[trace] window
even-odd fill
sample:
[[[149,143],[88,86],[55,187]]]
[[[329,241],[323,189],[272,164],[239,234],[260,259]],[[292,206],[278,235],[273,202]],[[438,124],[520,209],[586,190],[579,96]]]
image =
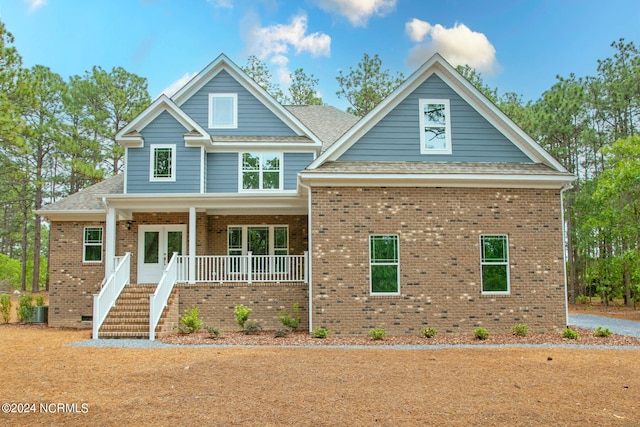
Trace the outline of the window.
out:
[[[508,240],[506,235],[483,235],[481,238],[481,259],[482,281],[482,293],[498,293],[509,294],[509,271],[508,248]]]
[[[370,283],[372,294],[399,294],[399,260],[398,235],[372,235],[370,238]]]
[[[284,225],[260,225],[258,226],[232,226],[228,227],[228,255],[241,255],[246,254],[249,250],[254,255],[288,255],[288,226]]]
[[[420,109],[420,130],[421,154],[452,154],[451,139],[450,108],[448,99],[420,99],[419,103]]]
[[[237,94],[233,93],[211,93],[209,96],[209,128],[218,129],[226,129],[237,128]]]
[[[88,262],[97,263],[102,262],[103,229],[100,227],[86,227],[84,230],[84,236],[83,240],[84,244],[83,253],[83,262]]]
[[[281,168],[282,161],[280,153],[241,153],[241,190],[282,190]]]
[[[176,177],[176,152],[175,145],[167,144],[152,144],[150,147],[150,181],[175,181]]]

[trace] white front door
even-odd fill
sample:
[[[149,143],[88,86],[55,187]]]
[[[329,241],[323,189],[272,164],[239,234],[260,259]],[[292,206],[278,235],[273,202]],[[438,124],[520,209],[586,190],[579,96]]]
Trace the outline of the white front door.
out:
[[[139,240],[138,249],[138,283],[158,283],[166,266],[174,252],[183,255],[186,250],[186,245],[187,225],[142,225],[138,227],[138,236]]]

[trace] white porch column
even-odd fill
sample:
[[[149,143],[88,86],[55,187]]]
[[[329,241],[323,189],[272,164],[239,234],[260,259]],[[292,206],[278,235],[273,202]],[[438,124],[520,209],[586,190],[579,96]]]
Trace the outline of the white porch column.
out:
[[[105,230],[103,238],[105,242],[105,277],[108,277],[113,271],[115,267],[115,253],[116,231],[116,213],[115,208],[109,207],[107,211]]]
[[[194,284],[196,280],[196,236],[197,232],[196,221],[196,207],[189,207],[189,253],[188,257],[189,265],[189,275],[188,280],[190,284]]]

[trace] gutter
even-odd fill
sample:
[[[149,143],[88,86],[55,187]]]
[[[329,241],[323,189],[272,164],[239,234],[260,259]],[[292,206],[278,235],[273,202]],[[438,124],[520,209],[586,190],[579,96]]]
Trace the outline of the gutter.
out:
[[[302,183],[301,178],[299,173],[298,176],[298,185],[307,189],[308,195],[308,209],[307,213],[308,223],[308,267],[307,265],[308,273],[308,306],[309,311],[308,315],[309,327],[309,333],[313,332],[313,311],[312,307],[313,303],[312,278],[312,231],[311,202],[311,187],[307,185]]]
[[[564,196],[564,192],[573,188],[573,185],[570,183],[566,183],[562,188],[560,192],[561,210],[562,239],[563,265],[564,278],[565,300],[565,323],[568,328],[569,324],[568,296],[567,268],[567,249],[566,245],[567,239],[567,232],[565,222]]]

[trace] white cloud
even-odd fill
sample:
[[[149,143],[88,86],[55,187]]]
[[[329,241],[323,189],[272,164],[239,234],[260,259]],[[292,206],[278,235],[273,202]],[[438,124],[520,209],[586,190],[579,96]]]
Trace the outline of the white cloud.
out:
[[[207,0],[208,4],[209,3],[214,6],[212,7],[219,8],[223,8],[232,9],[233,7],[233,0]]]
[[[170,97],[174,94],[180,89],[188,82],[197,75],[197,71],[193,73],[186,73],[163,90],[162,90],[161,94],[165,94],[166,96]]]
[[[285,85],[289,83],[288,55],[292,49],[295,55],[308,52],[312,57],[330,56],[331,36],[318,32],[307,34],[307,14],[300,14],[293,17],[289,24],[281,24],[265,27],[261,27],[260,23],[250,17],[251,23],[245,31],[245,39],[248,44],[248,53],[257,57],[262,61],[268,62],[278,67],[275,73],[279,78],[280,83]]]
[[[408,64],[413,67],[418,67],[436,52],[440,54],[450,63],[454,66],[463,65],[468,65],[481,72],[493,75],[498,69],[498,64],[495,56],[496,52],[494,47],[483,33],[475,32],[462,23],[456,23],[452,28],[446,28],[439,24],[433,25],[417,19],[413,19],[405,24],[405,31],[412,41],[419,43],[430,37],[425,43],[414,46],[409,52]]]
[[[46,5],[47,1],[48,0],[24,0],[24,1],[29,7],[29,12],[32,12]]]
[[[365,27],[372,15],[384,16],[395,10],[397,0],[315,0],[318,6],[327,12],[334,13],[346,17],[353,26],[358,27]]]

